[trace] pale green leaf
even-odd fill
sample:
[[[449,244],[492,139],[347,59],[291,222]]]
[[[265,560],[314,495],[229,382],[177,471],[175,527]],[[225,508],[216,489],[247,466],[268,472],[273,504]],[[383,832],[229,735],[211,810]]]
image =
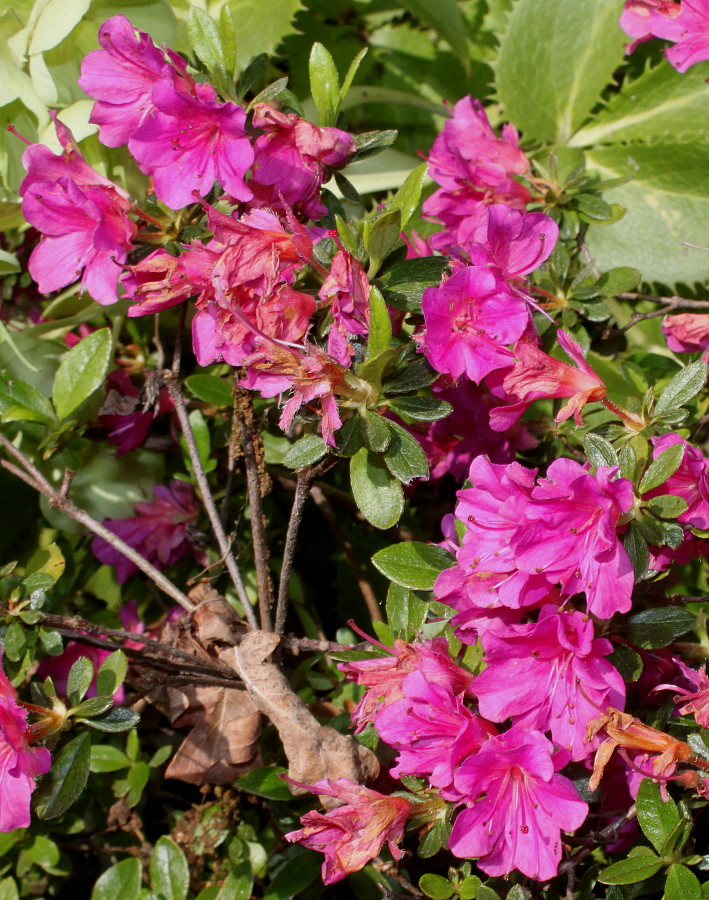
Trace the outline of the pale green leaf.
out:
[[[58,45],[63,39],[67,37],[87,12],[91,4],[91,0],[50,0],[40,14],[31,37],[29,48],[30,55],[44,52]]]
[[[460,9],[456,0],[402,0],[401,5],[422,21],[432,27],[451,47],[467,71],[469,65],[469,57],[467,45],[466,28]]]
[[[180,847],[171,838],[163,836],[156,843],[151,856],[150,863],[151,887],[166,900],[185,900],[189,887],[189,870],[186,858]]]
[[[586,119],[623,57],[623,34],[618,26],[619,6],[617,0],[595,0],[591,3],[580,3],[576,0],[518,0],[510,12],[508,30],[502,38],[496,68],[499,99],[504,108],[506,118],[522,130],[527,138],[565,143]]]
[[[269,53],[276,49],[282,38],[296,30],[293,21],[295,14],[304,7],[300,0],[228,0],[237,39],[237,62],[240,67],[245,67],[252,58],[260,53]]]
[[[112,344],[110,329],[104,328],[90,334],[68,352],[61,363],[55,377],[53,389],[53,399],[57,413],[62,420],[66,418],[86,400],[102,383],[107,373],[111,358]]]
[[[136,900],[140,896],[141,882],[141,863],[136,857],[129,857],[117,863],[102,873],[95,885],[90,900]]]

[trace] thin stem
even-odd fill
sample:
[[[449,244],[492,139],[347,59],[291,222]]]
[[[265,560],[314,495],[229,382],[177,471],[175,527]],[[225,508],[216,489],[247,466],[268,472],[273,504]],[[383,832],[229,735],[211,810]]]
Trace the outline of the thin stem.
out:
[[[603,397],[600,402],[611,412],[617,416],[627,425],[637,432],[641,431],[644,426],[644,422],[639,417],[627,410],[615,404],[606,397]]]
[[[242,423],[242,444],[245,466],[250,513],[251,529],[258,589],[258,596],[261,630],[268,631],[272,630],[271,611],[273,592],[268,565],[269,554],[262,502],[262,482],[259,461],[262,457],[262,452],[257,456],[257,446],[261,452],[260,439],[256,426],[250,394],[236,384],[234,388],[234,414]]]
[[[310,492],[315,502],[332,531],[335,538],[340,546],[355,577],[360,591],[372,620],[383,621],[383,617],[375,594],[369,582],[366,578],[350,543],[340,526],[329,500],[319,485],[313,485]]]
[[[0,432],[0,445],[20,463],[24,471],[4,460],[0,460],[0,465],[24,481],[48,499],[51,506],[83,525],[94,534],[104,539],[108,544],[128,558],[164,592],[185,609],[191,611],[194,607],[193,602],[156,568],[139,553],[89,514],[55,489],[50,483],[22,452]]]
[[[178,321],[174,347],[173,351],[172,372],[175,378],[179,377],[184,334],[184,330],[187,308],[186,303],[181,305]]]
[[[225,534],[204,469],[201,462],[194,435],[186,409],[180,386],[179,381],[172,371],[163,371],[163,379],[174,405],[187,447],[189,456],[201,495],[203,504],[208,516],[224,562],[243,608],[246,619],[251,630],[258,630],[259,627],[229,542]]]
[[[659,304],[663,308],[645,313],[634,312],[628,323],[620,329],[621,334],[640,322],[657,317],[687,310],[702,311],[709,311],[709,301],[684,298],[678,296],[666,297],[630,292],[617,295],[620,299],[636,301],[644,301]]]

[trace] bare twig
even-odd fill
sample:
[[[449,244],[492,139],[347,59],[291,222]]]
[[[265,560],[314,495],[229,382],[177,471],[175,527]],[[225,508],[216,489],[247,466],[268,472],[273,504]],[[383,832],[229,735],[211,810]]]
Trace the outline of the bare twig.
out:
[[[189,612],[194,608],[193,602],[156,568],[139,553],[89,514],[55,489],[34,464],[4,435],[0,432],[0,445],[20,463],[21,468],[13,465],[5,460],[0,460],[0,465],[32,487],[47,498],[51,506],[78,522],[94,534],[104,539],[108,544],[128,558],[166,594]]]
[[[274,631],[278,634],[282,634],[285,624],[287,610],[288,594],[298,535],[305,503],[310,493],[314,480],[319,477],[328,469],[335,465],[336,461],[332,456],[328,456],[320,464],[301,469],[298,473],[296,487],[287,530],[280,576],[275,619]]]
[[[179,377],[180,368],[184,333],[184,328],[187,309],[187,305],[182,303],[178,321],[174,347],[173,351],[172,372],[175,377]]]
[[[258,590],[258,598],[261,629],[267,631],[272,630],[271,610],[273,591],[268,565],[269,554],[262,502],[262,483],[259,462],[262,452],[257,458],[257,444],[260,445],[260,436],[255,424],[251,395],[239,386],[237,381],[234,387],[234,417],[241,422],[242,432],[242,444],[245,466],[250,512],[251,529]]]
[[[224,562],[243,608],[249,627],[253,630],[258,629],[258,623],[255,616],[237,564],[223,528],[205,472],[200,460],[195,438],[187,412],[179,381],[172,371],[166,370],[163,374],[163,380],[167,387],[178,417],[204,506],[208,516]]]
[[[688,299],[677,296],[669,297],[663,297],[632,292],[628,292],[617,295],[620,299],[636,301],[644,301],[659,304],[662,308],[645,313],[634,312],[629,322],[620,329],[621,334],[640,322],[660,316],[670,315],[674,313],[690,310],[709,312],[709,301]]]
[[[638,814],[634,803],[625,813],[588,839],[585,845],[575,852],[571,857],[560,864],[558,871],[560,876],[572,869],[598,847],[606,844],[613,840],[623,826]]]
[[[315,502],[332,531],[334,536],[341,548],[353,573],[372,620],[383,621],[383,617],[375,594],[369,582],[364,574],[351,544],[342,530],[338,522],[331,504],[320,486],[313,485],[310,492]]]

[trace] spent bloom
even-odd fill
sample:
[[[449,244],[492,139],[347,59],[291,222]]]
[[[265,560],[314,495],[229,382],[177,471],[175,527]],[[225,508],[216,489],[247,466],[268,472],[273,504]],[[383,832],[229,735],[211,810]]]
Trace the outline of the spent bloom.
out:
[[[665,684],[658,685],[654,691],[671,690],[675,691],[674,703],[683,703],[679,710],[680,715],[694,715],[698,725],[704,728],[709,727],[709,678],[706,673],[706,664],[697,671],[688,667],[678,659],[673,659],[675,664],[691,687],[687,688],[679,685]]]
[[[372,859],[378,856],[385,841],[394,859],[401,859],[404,853],[396,846],[402,839],[406,822],[412,811],[410,803],[404,798],[385,795],[359,785],[347,778],[332,779],[326,778],[311,786],[299,785],[317,794],[336,798],[344,804],[324,814],[312,810],[301,817],[302,829],[285,834],[286,841],[301,843],[304,847],[322,852],[325,857],[322,868],[322,876],[324,884],[332,884],[361,869]]]
[[[48,772],[51,764],[50,752],[46,748],[30,746],[31,728],[27,721],[27,711],[19,703],[16,691],[0,667],[0,832],[7,832],[30,825],[30,801],[37,776]]]
[[[23,162],[27,175],[20,187],[24,217],[42,234],[42,238],[30,257],[29,271],[42,293],[49,293],[71,284],[81,277],[82,288],[86,289],[94,300],[104,305],[116,303],[118,280],[138,227],[127,216],[131,208],[130,198],[123,190],[93,170],[83,158],[69,129],[53,116],[63,153],[58,157],[41,144],[30,144],[23,154]]]
[[[505,733],[489,738],[474,755],[463,761],[455,775],[455,785],[468,804],[455,821],[449,843],[450,852],[461,858],[476,858],[480,869],[493,877],[506,875],[515,869],[540,882],[556,876],[561,854],[561,831],[572,832],[581,827],[589,808],[580,798],[572,782],[557,773],[553,745],[539,732],[513,728]]]
[[[534,730],[550,732],[555,744],[570,752],[572,760],[582,760],[592,747],[585,740],[586,725],[606,706],[623,707],[625,698],[625,688],[621,675],[606,658],[614,649],[609,640],[594,638],[593,622],[578,611],[559,611],[554,605],[545,605],[540,611],[537,623],[513,625],[487,631],[481,636],[487,667],[474,681],[473,691],[478,698],[481,715],[500,723],[512,716],[515,725],[526,731]],[[524,691],[519,690],[520,683],[525,683]]]
[[[136,550],[157,568],[164,569],[174,565],[186,552],[193,552],[187,529],[196,523],[199,513],[199,507],[192,485],[179,481],[173,481],[169,487],[158,485],[153,490],[155,497],[152,501],[138,502],[134,507],[136,515],[127,519],[106,520],[103,525]],[[134,563],[102,538],[96,536],[91,543],[92,552],[102,564],[115,566],[117,580],[122,584],[139,569]]]

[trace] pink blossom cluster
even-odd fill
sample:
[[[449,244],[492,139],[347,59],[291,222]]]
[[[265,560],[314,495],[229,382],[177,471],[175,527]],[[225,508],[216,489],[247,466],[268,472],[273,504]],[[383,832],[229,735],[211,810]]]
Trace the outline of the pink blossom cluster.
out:
[[[664,51],[666,58],[677,71],[682,73],[696,63],[709,59],[709,2],[705,0],[682,0],[681,4],[672,0],[626,0],[620,19],[620,27],[633,39],[626,49],[631,54],[639,44],[654,38],[660,38],[670,41],[675,45]]]
[[[157,200],[176,211],[205,198],[217,185],[224,213],[204,204],[212,239],[182,244],[178,256],[158,248],[133,266],[127,266],[128,255],[139,245],[160,240],[156,218],[135,206],[126,192],[92,169],[82,157],[67,128],[54,117],[63,152],[59,157],[40,144],[29,145],[22,160],[28,173],[20,188],[25,216],[43,235],[30,260],[30,271],[44,293],[77,281],[100,303],[111,304],[118,300],[119,284],[133,303],[129,316],[149,315],[196,297],[192,331],[195,354],[201,366],[217,360],[247,367],[247,385],[268,397],[292,391],[281,421],[284,429],[302,404],[312,404],[321,416],[323,435],[331,445],[340,422],[336,400],[355,352],[352,339],[368,335],[369,283],[360,263],[340,246],[328,273],[313,258],[313,244],[324,232],[306,223],[327,214],[319,192],[331,169],[345,164],[356,149],[351,135],[335,127],[318,128],[297,115],[285,113],[266,103],[257,103],[249,114],[232,100],[221,100],[212,85],[196,82],[180,55],[155,43],[120,14],[101,25],[98,48],[83,59],[80,85],[95,101],[90,120],[99,126],[99,139],[108,147],[126,146],[140,169],[150,180]],[[311,269],[326,276],[316,297],[293,286],[300,273]],[[308,336],[325,318],[328,337],[324,350]]]

